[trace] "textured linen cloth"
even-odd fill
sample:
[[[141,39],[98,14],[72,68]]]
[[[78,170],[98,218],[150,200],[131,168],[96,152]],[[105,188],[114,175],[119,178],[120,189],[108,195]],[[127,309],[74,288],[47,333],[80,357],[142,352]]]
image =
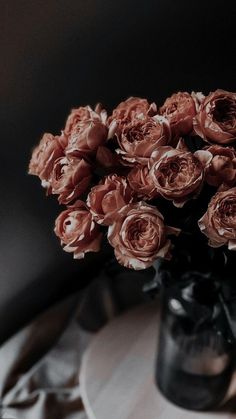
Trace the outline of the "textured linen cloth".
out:
[[[90,339],[90,334],[82,331],[78,324],[77,319],[80,303],[79,296],[73,296],[51,308],[14,336],[0,348],[0,380],[1,402],[0,418],[33,419],[86,419],[80,395],[79,378],[79,369],[82,353]]]
[[[128,272],[118,268],[108,276],[103,272],[91,285],[85,292],[79,292],[51,307],[40,315],[0,347],[0,391],[1,397],[0,418],[9,419],[86,419],[80,393],[79,374],[82,355],[93,335],[91,331],[96,331],[115,315],[129,307],[139,303],[143,298],[142,287],[148,276],[133,272]]]

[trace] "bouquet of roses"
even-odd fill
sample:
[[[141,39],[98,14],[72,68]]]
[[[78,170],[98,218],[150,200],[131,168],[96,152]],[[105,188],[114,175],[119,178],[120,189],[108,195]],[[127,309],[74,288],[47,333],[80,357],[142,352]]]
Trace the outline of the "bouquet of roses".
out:
[[[157,258],[170,259],[174,241],[180,240],[168,237],[194,231],[207,236],[209,246],[216,248],[227,245],[229,250],[236,250],[236,93],[218,90],[206,96],[201,93],[192,93],[180,92],[168,98],[161,107],[144,99],[132,97],[119,104],[109,116],[99,103],[94,110],[89,106],[81,107],[72,110],[60,135],[44,134],[39,144],[33,151],[28,172],[39,177],[48,194],[57,195],[59,203],[67,206],[56,219],[55,232],[60,239],[65,251],[73,253],[75,259],[82,259],[87,252],[99,252],[102,240],[107,238],[114,251],[118,262],[124,266],[138,270],[150,267]]]

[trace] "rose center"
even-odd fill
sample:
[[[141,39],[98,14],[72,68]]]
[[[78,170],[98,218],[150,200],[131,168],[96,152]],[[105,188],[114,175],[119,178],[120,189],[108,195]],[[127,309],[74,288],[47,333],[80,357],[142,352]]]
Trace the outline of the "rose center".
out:
[[[132,221],[132,223],[129,227],[127,234],[127,238],[132,248],[137,250],[144,249],[146,250],[151,248],[156,245],[155,244],[156,230],[150,221],[142,218]]]
[[[77,233],[79,227],[79,231],[82,231],[82,227],[83,227],[86,220],[86,214],[83,214],[81,211],[79,218],[77,217],[79,216],[72,212],[70,216],[65,219],[64,224],[64,231],[67,238],[74,237]]]
[[[193,177],[195,172],[195,167],[192,161],[192,164],[187,164],[190,163],[185,160],[187,159],[176,159],[173,161],[168,162],[164,164],[163,165],[163,166],[159,168],[159,171],[161,176],[159,178],[159,182],[162,187],[178,186],[182,185],[182,186],[189,183],[189,179]]]
[[[147,122],[144,124],[138,124],[131,128],[127,131],[126,137],[130,143],[137,142],[141,142],[145,140],[150,139],[150,141],[155,138],[159,138],[160,134],[160,128],[159,124],[155,124],[151,122]]]
[[[218,213],[220,214],[221,218],[225,225],[235,226],[236,224],[236,202],[235,198],[231,197],[233,198],[228,198],[222,202],[221,203],[219,207]]]
[[[64,160],[60,162],[60,163],[56,165],[55,172],[55,177],[56,181],[59,181],[64,176],[68,169],[68,162]]]
[[[131,131],[129,132],[127,137],[129,142],[131,143],[135,142],[139,142],[143,141],[144,137],[142,130],[138,129],[131,129],[133,130],[129,130]]]
[[[235,125],[236,113],[236,102],[232,100],[224,99],[220,99],[215,103],[215,107],[213,111],[213,120],[222,124],[227,124],[227,126],[232,127]]]
[[[139,237],[146,233],[148,222],[147,220],[139,219],[132,223],[131,227],[130,225],[129,234],[129,239],[131,240],[135,240],[139,239]]]

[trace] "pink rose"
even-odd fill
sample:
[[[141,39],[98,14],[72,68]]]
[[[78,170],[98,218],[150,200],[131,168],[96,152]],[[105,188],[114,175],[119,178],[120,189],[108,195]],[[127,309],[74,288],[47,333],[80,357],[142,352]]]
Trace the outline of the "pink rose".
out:
[[[157,150],[161,146],[168,144],[170,140],[171,133],[168,121],[164,117],[158,116],[146,117],[144,120],[140,119],[135,119],[124,127],[118,139],[118,143],[120,148],[115,151],[120,155],[124,162],[133,165],[137,162],[144,165],[147,165],[149,159],[153,152]]]
[[[48,182],[54,165],[55,160],[64,155],[63,144],[63,136],[54,136],[49,133],[45,133],[39,143],[33,151],[29,166],[29,174],[35,175],[39,177],[44,183]]]
[[[74,201],[85,192],[89,185],[91,180],[92,174],[91,167],[89,163],[82,159],[75,157],[71,158],[63,157],[56,160],[52,173],[52,176],[50,181],[52,193],[59,195],[58,199],[60,204],[68,204]]]
[[[206,169],[206,179],[207,183],[213,186],[218,187],[222,185],[226,185],[232,187],[236,182],[236,150],[232,147],[226,147],[218,145],[213,145],[205,149],[212,154],[212,158],[209,164]]]
[[[127,177],[128,182],[130,186],[134,191],[136,193],[137,197],[141,198],[145,200],[150,200],[158,196],[158,194],[149,169],[148,166],[138,166],[133,168],[132,168]]]
[[[79,201],[75,206],[69,208],[61,213],[56,220],[54,230],[57,236],[61,239],[61,243],[65,251],[74,253],[74,259],[79,259],[84,258],[86,252],[99,252],[102,238],[102,234],[99,229],[99,226],[93,221],[91,213],[88,210],[83,202]]]
[[[233,93],[222,90],[216,90],[215,92],[211,93],[204,99],[194,120],[194,131],[207,142],[212,143],[216,143],[224,145],[234,142],[236,139],[236,93]]]
[[[167,98],[160,110],[161,115],[165,116],[168,120],[170,124],[173,136],[173,137],[177,137],[183,135],[191,133],[193,126],[193,118],[196,114],[196,105],[195,98],[186,92],[179,92],[170,96],[172,97]]]
[[[73,109],[67,119],[65,127],[64,132],[67,136],[70,136],[73,130],[76,125],[89,120],[97,120],[102,122],[106,124],[107,117],[107,113],[106,111],[100,103],[98,103],[95,108],[95,110],[94,110],[89,106],[81,107]]]
[[[212,247],[219,247],[223,245],[228,245],[229,250],[236,250],[236,189],[235,187],[226,191],[216,193],[209,203],[207,212],[203,216],[199,221],[199,226],[201,230],[209,239],[209,245]]]
[[[87,204],[93,217],[97,223],[105,225],[111,224],[114,220],[115,215],[120,208],[131,202],[133,198],[133,194],[131,189],[127,183],[126,177],[121,177],[114,174],[108,176],[103,179],[102,183],[93,187],[88,195]]]
[[[143,119],[149,116],[154,116],[157,112],[157,107],[154,102],[149,104],[148,100],[137,97],[130,97],[125,101],[120,103],[113,111],[112,115],[108,118],[109,132],[108,138],[112,138],[115,133],[119,134],[123,127],[123,126],[137,118],[138,119]]]
[[[94,111],[88,106],[84,107],[80,107],[77,109],[73,109],[67,120],[64,132],[68,139],[68,144],[66,150],[66,155],[73,155],[83,157],[88,157],[96,153],[99,146],[105,143],[107,136],[108,130],[106,126],[106,111],[101,109],[101,107],[97,106]]]
[[[149,268],[157,258],[161,257],[169,259],[170,255],[171,242],[167,238],[167,234],[177,234],[177,230],[169,228],[164,225],[163,217],[159,211],[154,207],[142,202],[137,202],[139,203],[129,204],[119,211],[119,215],[114,222],[108,229],[108,239],[110,243],[114,248],[116,258],[121,265],[137,270]]]
[[[157,192],[165,198],[165,199],[172,200],[174,205],[181,208],[189,199],[194,198],[199,194],[203,185],[204,177],[204,164],[207,164],[211,157],[210,153],[202,150],[193,154],[187,151],[170,147],[161,147],[158,151],[153,154],[151,161],[152,166],[151,167],[150,173],[153,179]]]

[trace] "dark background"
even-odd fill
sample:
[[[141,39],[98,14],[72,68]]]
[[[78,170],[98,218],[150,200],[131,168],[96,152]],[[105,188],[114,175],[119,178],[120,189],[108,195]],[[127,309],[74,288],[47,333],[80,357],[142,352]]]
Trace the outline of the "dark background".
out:
[[[220,88],[235,91],[236,62],[235,57],[235,22],[236,16],[234,2],[223,1],[147,0],[142,2],[126,0],[42,0],[0,0],[0,105],[1,171],[0,218],[0,340],[2,341],[41,310],[62,296],[83,286],[92,276],[102,262],[101,256],[88,257],[84,262],[74,262],[71,256],[63,252],[53,232],[54,219],[60,210],[55,199],[46,199],[38,180],[27,175],[27,167],[32,147],[37,143],[43,132],[58,133],[63,126],[67,115],[72,107],[89,104],[93,105],[100,100],[109,110],[129,95],[145,96],[161,105],[165,97],[178,90],[201,90],[205,93]]]

